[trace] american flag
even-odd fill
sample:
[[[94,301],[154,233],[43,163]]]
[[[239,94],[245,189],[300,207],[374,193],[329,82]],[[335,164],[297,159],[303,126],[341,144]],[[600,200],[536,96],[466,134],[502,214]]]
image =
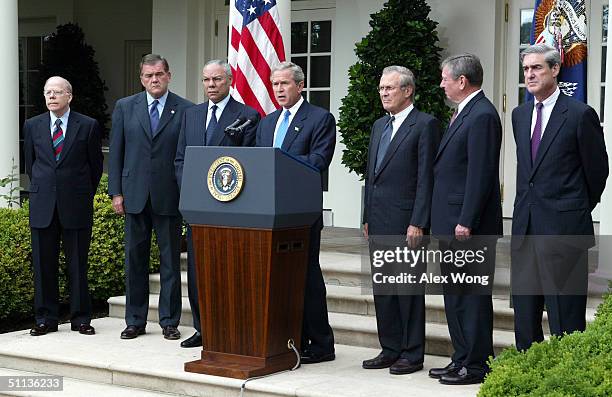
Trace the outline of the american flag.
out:
[[[280,28],[280,19],[276,0],[231,0],[230,11],[230,36],[228,52],[228,60],[233,72],[232,94],[236,99],[254,108],[263,116],[275,111],[279,106],[274,97],[270,81],[271,67],[278,64],[286,59]]]

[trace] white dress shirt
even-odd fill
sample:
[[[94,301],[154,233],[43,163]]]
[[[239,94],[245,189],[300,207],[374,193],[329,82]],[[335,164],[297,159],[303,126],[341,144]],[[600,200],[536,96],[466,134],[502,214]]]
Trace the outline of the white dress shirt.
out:
[[[543,105],[542,110],[542,123],[541,128],[542,138],[547,125],[549,120],[553,109],[560,94],[560,89],[557,87],[554,93],[544,100],[542,102]],[[531,129],[531,135],[533,135],[533,130],[534,130],[537,118],[537,112],[536,105],[538,102],[534,99],[534,104],[532,112]]]

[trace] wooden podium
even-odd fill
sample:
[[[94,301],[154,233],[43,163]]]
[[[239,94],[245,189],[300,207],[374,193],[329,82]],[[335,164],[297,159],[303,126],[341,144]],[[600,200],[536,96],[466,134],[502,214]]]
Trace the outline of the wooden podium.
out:
[[[300,349],[304,291],[308,251],[310,227],[320,215],[322,205],[321,178],[317,170],[277,149],[263,148],[188,147],[186,153],[180,204],[181,213],[192,228],[200,309],[203,348],[200,359],[185,363],[185,371],[244,379],[292,368],[298,360],[290,344]],[[241,191],[233,200],[226,201],[220,174],[233,172],[234,178],[243,177]],[[235,194],[236,184],[229,191]]]

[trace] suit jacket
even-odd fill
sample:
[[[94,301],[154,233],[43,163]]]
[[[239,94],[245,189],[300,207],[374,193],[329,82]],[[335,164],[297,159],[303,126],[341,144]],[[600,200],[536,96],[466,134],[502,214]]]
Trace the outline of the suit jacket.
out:
[[[109,160],[108,164],[109,174],[109,195],[123,195],[125,212],[134,214],[142,212],[150,196],[153,211],[159,215],[178,216],[179,193],[173,165],[184,110],[194,105],[189,101],[169,92],[159,123],[157,131],[152,137],[146,94],[143,92],[118,100],[113,111]]]
[[[430,223],[431,200],[433,185],[433,163],[440,141],[441,133],[439,120],[414,108],[399,127],[390,143],[378,173],[375,172],[376,159],[381,136],[390,116],[385,116],[377,120],[373,125],[368,152],[368,162],[365,187],[363,222],[368,224],[368,231],[373,235],[380,234],[405,235],[408,225],[417,226],[428,230]]]
[[[597,114],[590,106],[561,94],[558,98],[546,127],[533,166],[531,158],[531,121],[534,102],[530,100],[514,109],[512,115],[513,130],[517,151],[517,191],[514,205],[512,235],[526,235],[529,224],[532,235],[594,235],[591,212],[600,200],[608,174],[608,162],[603,133]],[[594,245],[594,240],[589,239],[589,246]]]
[[[219,120],[217,127],[213,133],[212,146],[253,146],[255,142],[255,137],[257,125],[260,119],[259,113],[254,109],[235,100],[230,96],[229,100]],[[179,138],[174,162],[177,181],[180,189],[186,146],[206,146],[206,126],[209,102],[207,102],[194,106],[186,110],[183,117],[181,125]],[[254,120],[256,121],[245,129],[242,135],[233,137],[227,135],[224,131],[226,127],[234,122],[239,117],[246,119]]]
[[[317,168],[322,172],[328,168],[331,162],[335,147],[336,139],[336,126],[334,116],[325,109],[309,104],[305,99],[289,126],[284,140],[281,149]],[[277,121],[283,111],[282,107],[267,116],[259,123],[256,134],[256,147],[273,147],[273,139]]]
[[[63,147],[59,161],[56,161],[51,136],[49,111],[27,120],[24,125],[24,151],[26,172],[30,179],[29,193],[30,207],[30,226],[34,228],[45,228],[50,225],[56,208],[61,226],[67,229],[78,229],[90,227],[93,221],[93,198],[100,180],[103,168],[103,157],[101,149],[101,128],[96,120],[71,110],[69,115],[68,124]]]
[[[469,101],[443,136],[434,164],[434,186],[433,190],[431,230],[433,234],[441,236],[453,236],[457,223],[469,228],[474,235],[502,235],[501,201],[499,175],[499,163],[502,133],[500,118],[492,103],[480,92]]]

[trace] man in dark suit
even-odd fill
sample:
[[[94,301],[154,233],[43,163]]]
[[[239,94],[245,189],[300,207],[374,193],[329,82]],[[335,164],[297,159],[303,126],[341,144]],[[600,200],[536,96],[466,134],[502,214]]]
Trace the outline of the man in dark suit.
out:
[[[528,349],[532,343],[543,341],[542,318],[545,303],[551,334],[556,335],[585,330],[587,271],[587,250],[594,245],[594,232],[591,212],[600,200],[608,174],[608,161],[602,129],[596,112],[589,106],[563,94],[556,83],[562,62],[556,49],[540,43],[526,49],[521,54],[526,88],[536,98],[515,108],[512,114],[513,128],[517,151],[517,192],[514,206],[512,230],[512,278],[516,345],[519,350]],[[550,246],[548,236],[570,236],[556,237]]]
[[[440,236],[440,250],[454,252],[462,249],[483,250],[485,257],[480,267],[468,266],[464,269],[473,268],[491,278],[494,271],[496,237],[502,234],[502,224],[499,173],[499,160],[502,134],[500,118],[495,108],[482,92],[483,70],[478,58],[470,53],[448,57],[442,64],[442,80],[440,85],[445,91],[447,98],[458,107],[441,142],[434,164],[434,180],[431,229],[433,235]],[[493,356],[492,331],[493,315],[491,294],[484,291],[474,293],[466,292],[461,284],[449,289],[445,284],[444,297],[446,316],[454,352],[449,365],[444,368],[432,368],[428,374],[444,384],[462,384],[481,383],[488,369],[486,362],[489,356]],[[442,274],[460,270],[460,264],[441,263]]]
[[[252,146],[255,141],[256,126],[260,118],[259,114],[254,109],[234,100],[229,92],[232,81],[232,72],[228,63],[220,60],[211,60],[204,66],[202,80],[205,93],[209,100],[185,111],[181,126],[175,161],[176,178],[180,189],[182,181],[182,176],[185,152],[186,146]],[[192,336],[181,342],[181,347],[189,348],[201,346],[202,342],[195,260],[191,230],[188,225],[187,231],[188,265],[188,291],[194,326],[196,332]],[[236,126],[240,126],[251,120],[244,130],[233,135],[225,134],[225,129],[239,119],[243,120]]]
[[[411,71],[402,66],[389,66],[383,70],[379,90],[382,106],[389,114],[377,120],[373,125],[368,152],[368,164],[366,177],[363,220],[365,238],[372,236],[371,242],[380,236],[403,236],[413,249],[420,245],[424,234],[428,234],[433,183],[433,161],[436,154],[441,134],[439,121],[428,114],[421,112],[414,107],[415,80]],[[394,293],[388,290],[379,295],[375,290],[374,296],[379,340],[383,351],[376,357],[362,363],[364,369],[377,369],[390,367],[390,374],[407,374],[423,369],[425,338],[425,296],[409,290]]]
[[[271,147],[278,147],[301,160],[306,162],[323,172],[329,168],[334,151],[336,139],[335,119],[328,111],[308,103],[301,95],[304,84],[304,73],[298,65],[290,62],[283,62],[272,70],[271,80],[275,97],[281,108],[264,118],[258,125],[256,139],[256,146]],[[310,237],[309,260],[306,279],[301,349],[301,363],[308,364],[334,360],[335,356],[333,332],[329,324],[326,300],[326,290],[319,262],[320,237],[323,224],[322,215],[311,228]]]
[[[30,331],[31,335],[38,336],[57,331],[59,314],[58,291],[58,268],[60,245],[62,240],[69,275],[71,323],[71,330],[87,335],[96,334],[91,324],[91,308],[87,277],[88,265],[88,255],[91,238],[93,219],[93,198],[102,175],[103,161],[100,126],[96,120],[71,110],[69,106],[72,99],[72,85],[62,77],[54,76],[47,80],[44,87],[44,95],[48,112],[27,120],[24,125],[24,151],[26,172],[30,179],[29,195],[30,203],[30,219],[35,295],[35,316],[36,324]]]
[[[109,166],[109,193],[112,197],[114,210],[119,215],[125,215],[126,327],[121,334],[121,339],[132,339],[145,333],[149,300],[148,275],[152,228],[155,230],[160,251],[161,288],[159,302],[159,320],[165,339],[180,339],[178,328],[181,311],[180,251],[181,217],[178,210],[179,194],[173,165],[183,113],[192,103],[168,91],[171,75],[167,61],[158,55],[150,54],[143,57],[140,67],[140,79],[146,91],[118,100],[113,110]]]

